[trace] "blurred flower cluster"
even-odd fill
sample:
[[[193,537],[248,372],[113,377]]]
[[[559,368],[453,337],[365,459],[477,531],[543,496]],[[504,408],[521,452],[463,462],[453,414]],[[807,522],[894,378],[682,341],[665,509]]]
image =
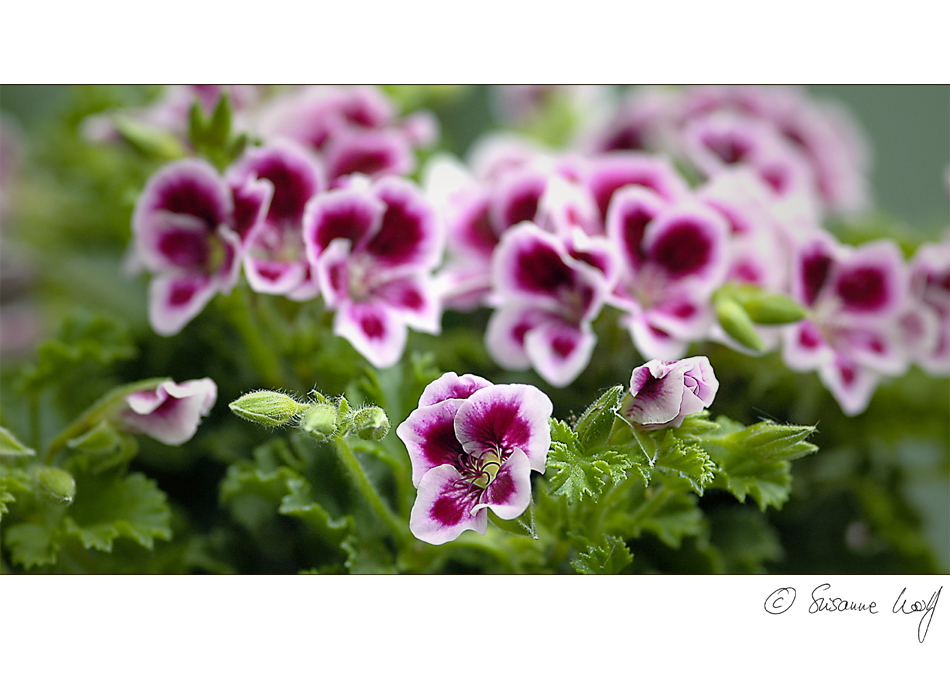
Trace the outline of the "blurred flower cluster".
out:
[[[252,290],[305,303],[319,298],[334,315],[334,328],[377,368],[395,365],[403,355],[408,328],[438,335],[444,310],[493,309],[485,335],[487,350],[506,369],[533,369],[553,386],[568,386],[586,369],[598,338],[592,325],[606,307],[613,308],[642,358],[670,360],[685,357],[691,344],[708,340],[759,353],[778,348],[788,369],[817,372],[848,415],[863,412],[881,379],[902,375],[914,362],[934,375],[950,375],[950,238],[921,247],[911,261],[888,239],[848,247],[822,226],[827,215],[856,212],[868,206],[868,151],[860,130],[843,111],[792,88],[722,87],[640,90],[611,107],[602,100],[565,150],[553,151],[511,134],[480,138],[466,163],[443,152],[424,163],[421,187],[409,178],[417,166],[413,149],[434,142],[438,125],[424,112],[401,118],[377,89],[317,87],[263,96],[257,90],[229,89],[243,126],[259,139],[220,172],[207,161],[189,158],[169,163],[148,181],[136,205],[133,223],[135,258],[152,273],[150,315],[154,329],[165,336],[176,333],[216,295],[232,290],[242,269]],[[187,117],[180,89],[138,116],[180,132]],[[501,98],[509,114],[525,116],[538,97],[512,91]],[[215,92],[192,91],[209,111]]]

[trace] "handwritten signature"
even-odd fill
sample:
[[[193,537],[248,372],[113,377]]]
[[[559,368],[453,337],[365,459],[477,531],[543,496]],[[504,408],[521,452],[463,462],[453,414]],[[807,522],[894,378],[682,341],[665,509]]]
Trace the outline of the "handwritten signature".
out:
[[[877,602],[851,599],[830,595],[831,584],[825,583],[814,588],[811,593],[812,602],[808,608],[808,614],[814,614],[824,612],[850,612],[874,615],[879,613]],[[918,626],[918,642],[924,643],[942,589],[942,585],[930,598],[929,601],[908,599],[906,586],[902,589],[891,609],[892,613],[906,615],[921,614]],[[764,605],[765,611],[773,615],[783,614],[791,608],[798,596],[795,587],[782,587],[772,592],[766,599]]]

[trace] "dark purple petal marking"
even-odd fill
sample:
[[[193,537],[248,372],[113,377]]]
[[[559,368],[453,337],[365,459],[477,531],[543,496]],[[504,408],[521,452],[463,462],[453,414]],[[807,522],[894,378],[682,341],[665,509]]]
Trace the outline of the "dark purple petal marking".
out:
[[[878,310],[887,305],[889,300],[887,284],[882,270],[872,267],[860,267],[845,272],[838,277],[835,287],[836,294],[843,300],[845,309],[864,312]]]
[[[345,239],[358,244],[371,233],[380,215],[379,205],[370,199],[355,195],[346,195],[332,191],[315,199],[309,207],[305,218],[307,235],[315,246],[314,252],[318,257],[334,239]]]
[[[712,257],[714,244],[707,236],[701,225],[684,217],[666,229],[651,246],[651,259],[664,268],[671,277],[678,278],[698,272],[705,267]]]
[[[519,249],[516,255],[515,264],[515,280],[520,287],[535,293],[555,294],[561,289],[573,286],[575,279],[574,271],[563,260],[561,254],[544,242],[536,241],[533,247]]]
[[[562,334],[555,337],[551,344],[552,350],[559,356],[565,359],[572,354],[577,346],[577,342],[574,337],[568,336]]]
[[[645,140],[645,136],[642,129],[632,124],[617,131],[608,138],[603,144],[603,149],[605,152],[621,150],[643,150],[647,148]]]
[[[206,286],[204,280],[184,279],[178,279],[173,282],[168,293],[167,302],[169,306],[173,307],[184,306],[188,305],[191,300],[198,291]]]
[[[488,257],[494,251],[499,239],[491,224],[489,213],[489,203],[487,196],[471,209],[461,216],[457,226],[455,236],[463,240],[467,250],[472,249]]]
[[[360,326],[364,334],[371,339],[380,339],[385,335],[386,331],[384,323],[377,315],[366,313],[360,319]]]
[[[219,224],[226,222],[227,216],[222,205],[215,194],[214,187],[202,183],[194,176],[186,174],[178,177],[171,178],[159,188],[153,208],[179,214],[185,214],[194,216],[201,220],[209,230],[214,231]]]
[[[387,172],[400,165],[400,158],[393,149],[385,148],[348,148],[336,155],[330,166],[331,178],[336,178],[350,174],[357,173],[373,176]]]
[[[725,130],[718,134],[716,130],[709,130],[702,138],[703,144],[726,164],[733,164],[741,162],[749,156],[754,146],[750,140],[736,134],[736,130]]]
[[[531,175],[517,180],[508,189],[501,199],[499,213],[498,233],[524,221],[534,221],[537,214],[538,206],[546,187],[546,181],[543,176]]]
[[[306,203],[317,191],[318,187],[315,175],[311,172],[305,173],[300,166],[292,166],[283,156],[273,153],[262,157],[254,166],[258,177],[270,181],[274,187],[274,191],[266,218],[272,223],[297,222],[302,218]]]
[[[208,233],[179,229],[174,229],[160,233],[157,237],[157,249],[169,263],[182,268],[201,268],[209,260],[211,249]]]
[[[802,259],[801,267],[804,301],[806,305],[812,306],[820,293],[828,277],[832,264],[832,257],[818,250],[807,253]]]
[[[367,250],[386,265],[395,266],[418,263],[428,255],[426,248],[433,236],[434,228],[432,221],[432,216],[426,203],[400,186],[396,189],[381,189],[377,195],[388,206],[383,214],[381,228],[367,244]]]

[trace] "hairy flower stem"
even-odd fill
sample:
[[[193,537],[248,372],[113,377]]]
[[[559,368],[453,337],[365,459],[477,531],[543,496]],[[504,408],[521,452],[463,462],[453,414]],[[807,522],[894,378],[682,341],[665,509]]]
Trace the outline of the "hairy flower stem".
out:
[[[281,364],[273,345],[269,345],[261,335],[252,307],[253,300],[245,284],[241,284],[228,296],[219,296],[226,315],[239,334],[255,369],[268,387],[276,388],[287,382],[283,377]]]
[[[367,502],[380,519],[390,528],[401,545],[409,541],[410,537],[407,526],[397,518],[383,501],[367,477],[344,437],[336,434],[333,438],[333,446],[338,456]]]

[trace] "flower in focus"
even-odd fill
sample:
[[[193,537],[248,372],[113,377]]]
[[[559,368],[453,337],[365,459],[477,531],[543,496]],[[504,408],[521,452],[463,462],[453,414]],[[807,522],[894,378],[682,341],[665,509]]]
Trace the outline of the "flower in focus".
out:
[[[531,498],[530,471],[544,472],[550,441],[549,417],[554,409],[550,399],[536,387],[518,384],[494,385],[480,377],[449,372],[427,386],[416,409],[395,431],[406,446],[412,465],[412,480],[418,491],[410,516],[410,530],[420,540],[437,545],[454,539],[468,529],[484,534],[487,528],[487,507],[503,520],[515,519],[527,509]]]
[[[136,434],[144,434],[168,445],[179,446],[193,437],[201,420],[213,407],[217,396],[217,385],[209,377],[177,384],[170,380],[153,389],[136,392],[125,397],[127,408],[120,415],[127,431]]]
[[[653,360],[635,369],[632,374],[630,391],[621,404],[619,413],[629,421],[651,429],[669,426],[679,427],[687,415],[700,412],[711,405],[720,385],[706,356],[697,356],[678,361],[668,362]]]
[[[204,160],[186,159],[165,166],[148,180],[136,204],[132,218],[135,258],[155,276],[150,283],[149,318],[154,331],[165,336],[177,334],[218,293],[228,293],[236,284],[240,270],[241,237],[231,228],[234,202],[231,189],[214,168]]]
[[[360,180],[324,193],[309,202],[304,217],[304,237],[306,252],[327,307],[335,312],[334,333],[344,337],[377,368],[389,367],[399,360],[406,344],[408,327],[436,335],[441,331],[441,304],[434,291],[430,273],[441,257],[444,242],[434,212],[413,183],[399,177],[385,177],[374,184]]]

